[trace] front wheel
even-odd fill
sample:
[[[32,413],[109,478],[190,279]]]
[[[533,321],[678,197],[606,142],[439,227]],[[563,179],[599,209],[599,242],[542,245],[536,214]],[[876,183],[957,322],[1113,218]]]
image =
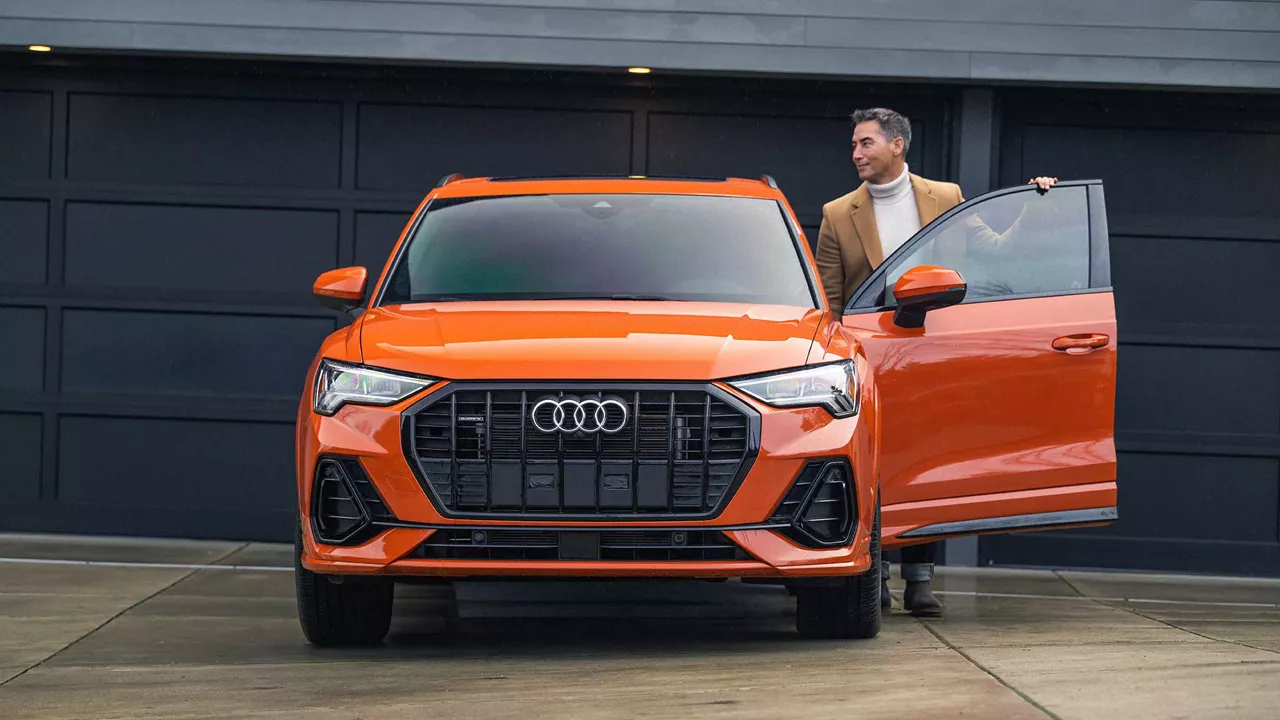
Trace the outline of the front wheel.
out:
[[[873,638],[879,633],[881,616],[880,595],[881,550],[880,545],[880,511],[878,501],[871,533],[870,568],[862,574],[843,578],[836,585],[816,586],[800,586],[796,588],[797,606],[796,625],[802,637],[828,639]]]
[[[384,579],[351,578],[337,584],[328,577],[308,570],[301,564],[302,544],[300,525],[295,533],[295,574],[298,615],[303,632],[308,641],[317,646],[344,646],[375,645],[381,643],[389,631],[393,605],[394,583]]]

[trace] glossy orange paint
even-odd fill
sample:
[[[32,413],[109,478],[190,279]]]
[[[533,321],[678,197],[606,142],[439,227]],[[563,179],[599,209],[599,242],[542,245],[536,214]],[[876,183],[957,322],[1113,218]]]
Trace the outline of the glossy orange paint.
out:
[[[1057,338],[1052,343],[1053,349],[1072,354],[1083,354],[1106,347],[1110,340],[1107,335],[1095,333],[1081,333]]]
[[[536,302],[460,302],[382,307],[367,312],[362,324],[364,362],[382,367],[453,379],[531,379],[554,378],[598,379],[643,378],[650,380],[711,380],[804,365],[824,315],[820,309],[765,305],[755,306],[725,303],[566,300]]]
[[[862,563],[836,563],[820,566],[810,566],[797,570],[786,567],[776,567],[763,562],[740,561],[678,562],[634,562],[526,561],[517,563],[500,561],[449,561],[414,559],[403,559],[378,568],[356,562],[304,560],[304,566],[316,572],[334,574],[406,576],[470,577],[487,576],[546,577],[613,577],[729,578],[733,577],[772,578],[841,576],[864,572],[870,565],[865,557]]]
[[[930,525],[970,520],[976,517],[1005,517],[1026,514],[1029,507],[1031,512],[1056,512],[1076,510],[1084,508],[1102,508],[1115,506],[1115,482],[1101,482],[1084,485],[1071,485],[1001,493],[994,493],[902,503],[891,504],[882,509],[882,534],[886,541],[899,546],[936,539],[941,536],[912,540],[908,538],[899,541],[899,536],[911,530]]]
[[[706,195],[777,199],[781,199],[781,193],[760,179],[731,178],[721,181],[664,179],[606,178],[576,179],[569,178],[491,181],[485,178],[466,178],[451,182],[431,193],[428,198],[483,197],[509,195],[549,194],[640,193],[686,195]]]
[[[935,523],[1115,505],[1115,453],[1111,427],[1115,372],[1114,313],[1110,293],[972,303],[929,311],[923,328],[899,328],[888,311],[839,317],[821,308],[614,301],[464,302],[376,307],[325,340],[310,369],[297,420],[298,512],[309,528],[311,481],[318,456],[334,454],[357,458],[398,520],[432,526],[617,527],[606,521],[451,520],[436,509],[410,467],[401,445],[401,412],[455,380],[716,380],[852,357],[861,381],[861,413],[839,420],[820,408],[773,409],[719,382],[761,415],[761,448],[751,470],[721,513],[711,520],[626,522],[626,527],[728,528],[766,521],[809,458],[849,457],[856,477],[857,531],[848,547],[817,550],[798,546],[774,530],[724,530],[754,561],[706,563],[439,561],[406,557],[434,530],[396,527],[351,548],[319,544],[305,531],[302,564],[315,571],[340,574],[799,577],[856,574],[869,568],[870,527],[877,501],[882,502],[885,546],[916,543],[902,534]],[[543,193],[653,193],[755,197],[779,201],[797,233],[800,225],[783,195],[763,181],[568,180],[502,181],[463,179],[433,190],[420,204],[416,217],[436,198]],[[311,412],[311,391],[321,357],[444,378],[416,395],[388,407],[347,405],[330,418]],[[953,286],[958,275],[945,267],[911,275],[901,291],[926,293]],[[380,273],[379,287],[415,222],[409,222]],[[815,262],[806,242],[801,250],[811,269]]]
[[[368,270],[363,267],[347,267],[328,271],[320,275],[313,286],[313,293],[317,296],[345,301],[356,305],[364,298],[368,277]]]
[[[309,527],[311,485],[317,458],[328,453],[358,458],[394,515],[403,522],[453,526],[516,527],[616,527],[607,521],[452,520],[439,513],[418,482],[401,448],[400,414],[427,395],[448,385],[443,381],[395,405],[384,407],[347,405],[331,417],[310,413],[311,389],[306,392],[298,415],[298,513]],[[861,388],[864,411],[855,417],[838,419],[819,408],[780,409],[769,407],[725,385],[721,386],[761,413],[762,446],[750,472],[721,514],[712,520],[626,522],[626,528],[657,527],[708,528],[743,525],[767,521],[808,459],[818,457],[851,457],[856,478],[870,478],[878,475],[872,448],[879,416],[873,402],[874,382],[866,382]],[[730,535],[761,562],[756,565],[692,563],[682,571],[677,563],[550,563],[562,575],[601,575],[770,576],[850,574],[865,570],[877,489],[873,483],[859,482],[856,487],[859,531],[850,547],[818,550],[800,547],[771,531],[733,531]],[[403,559],[431,530],[399,529],[386,532],[360,546],[342,547],[319,544],[305,533],[303,565],[318,572],[341,573],[375,572],[465,575],[490,574],[537,574],[536,564]],[[345,344],[337,337],[325,346],[331,357]],[[869,374],[864,356],[855,357],[859,373]]]
[[[816,550],[799,547],[780,535],[766,530],[725,531],[727,535],[756,559],[748,561],[692,562],[616,562],[582,561],[529,562],[434,560],[404,557],[429,537],[433,530],[392,529],[363,546],[348,548],[332,548],[308,542],[303,559],[304,566],[316,572],[339,574],[420,575],[459,577],[478,576],[674,577],[714,578],[719,577],[818,577],[848,575],[866,571],[870,566],[868,551],[870,535],[862,532],[850,547]],[[498,523],[486,523],[485,527],[496,527]]]
[[[957,271],[948,268],[929,266],[919,266],[906,271],[894,285],[893,296],[900,301],[904,301],[927,296],[936,295],[964,288],[965,282]]]
[[[1116,453],[1113,439],[1116,349],[1112,341],[1085,354],[1070,354],[1054,348],[1059,338],[1066,336],[1115,337],[1113,298],[1109,291],[1052,297],[979,302],[930,311],[923,328],[903,329],[894,324],[891,311],[846,315],[842,323],[852,342],[861,343],[876,373],[883,413],[881,459],[885,546],[923,541],[898,541],[899,533],[938,522],[943,515],[968,513],[968,517],[992,517],[1115,506]]]

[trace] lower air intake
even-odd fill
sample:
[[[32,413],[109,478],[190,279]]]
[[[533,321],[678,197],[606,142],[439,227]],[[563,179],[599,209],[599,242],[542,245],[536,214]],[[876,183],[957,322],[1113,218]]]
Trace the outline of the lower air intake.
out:
[[[772,522],[789,522],[790,526],[780,532],[796,542],[809,547],[829,547],[845,545],[850,542],[856,522],[856,506],[852,471],[846,461],[818,461],[806,466],[771,518]]]
[[[466,528],[438,530],[414,551],[413,557],[456,560],[575,560],[681,562],[749,560],[748,554],[719,531],[679,530],[638,530],[566,531],[526,529]]]
[[[348,545],[363,542],[377,532],[373,522],[395,520],[358,462],[353,459],[324,458],[317,463],[313,493],[312,516],[314,533],[317,540],[325,544]]]

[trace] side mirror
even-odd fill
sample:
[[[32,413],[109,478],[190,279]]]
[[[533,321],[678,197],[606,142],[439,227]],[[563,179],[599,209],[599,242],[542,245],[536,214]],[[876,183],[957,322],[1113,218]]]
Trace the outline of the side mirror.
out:
[[[358,306],[363,302],[365,295],[368,273],[364,267],[346,267],[325,272],[318,277],[313,286],[313,293],[322,304],[333,309],[345,311]]]
[[[894,317],[895,324],[905,328],[922,328],[927,311],[959,304],[965,297],[967,286],[964,280],[958,272],[948,268],[932,266],[919,266],[907,270],[896,282],[893,290],[897,305]]]

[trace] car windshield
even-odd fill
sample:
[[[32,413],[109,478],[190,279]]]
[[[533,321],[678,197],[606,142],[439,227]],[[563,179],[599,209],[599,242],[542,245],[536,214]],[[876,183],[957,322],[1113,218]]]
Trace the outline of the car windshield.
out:
[[[451,199],[433,202],[393,270],[380,303],[385,304],[463,300],[612,299],[698,301],[815,306],[815,299],[798,249],[777,201],[737,197],[646,194],[561,194]]]

